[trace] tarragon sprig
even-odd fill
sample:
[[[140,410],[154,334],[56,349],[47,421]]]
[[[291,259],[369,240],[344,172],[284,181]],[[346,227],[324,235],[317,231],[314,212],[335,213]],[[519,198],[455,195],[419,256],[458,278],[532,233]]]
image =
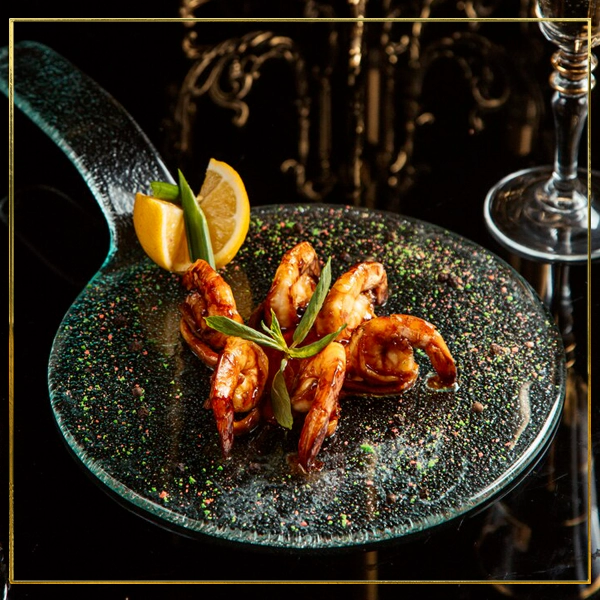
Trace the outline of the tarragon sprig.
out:
[[[271,396],[274,415],[278,423],[284,427],[291,429],[293,422],[290,397],[283,374],[289,360],[295,358],[299,359],[314,356],[322,350],[346,327],[345,323],[337,330],[312,343],[303,346],[299,346],[309,333],[322,306],[331,284],[331,259],[329,259],[323,269],[318,283],[303,316],[294,332],[291,345],[288,346],[275,313],[271,309],[271,324],[269,328],[263,321],[261,325],[264,332],[258,331],[224,316],[213,316],[204,318],[208,326],[224,334],[239,337],[282,352],[283,356],[279,369],[276,373],[272,383]]]

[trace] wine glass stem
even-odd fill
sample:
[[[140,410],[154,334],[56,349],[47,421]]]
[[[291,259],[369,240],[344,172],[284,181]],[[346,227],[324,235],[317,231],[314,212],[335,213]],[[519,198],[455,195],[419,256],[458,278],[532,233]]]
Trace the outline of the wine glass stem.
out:
[[[566,210],[577,210],[586,195],[578,183],[578,155],[580,143],[588,112],[588,52],[571,53],[561,48],[553,57],[552,62],[555,70],[551,77],[550,82],[555,91],[552,101],[556,135],[556,145],[553,175],[547,187],[548,197],[547,201],[556,208]],[[595,81],[592,76],[592,86]],[[594,60],[592,67],[596,66]]]
[[[577,176],[579,147],[584,126],[587,116],[587,95],[578,96],[570,95],[565,95],[558,91],[553,94],[552,105],[556,135],[556,145],[553,178],[554,185],[560,190],[566,192],[570,191]]]

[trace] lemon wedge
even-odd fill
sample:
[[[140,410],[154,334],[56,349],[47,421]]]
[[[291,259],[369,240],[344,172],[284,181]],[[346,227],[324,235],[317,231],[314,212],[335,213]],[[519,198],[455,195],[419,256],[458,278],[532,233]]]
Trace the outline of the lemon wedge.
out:
[[[210,234],[216,267],[219,268],[229,263],[235,256],[245,240],[250,225],[250,204],[243,181],[237,172],[230,166],[223,162],[211,159],[208,166],[205,179],[198,196],[198,202],[206,218]]]
[[[250,204],[244,184],[238,173],[230,166],[224,162],[211,159],[197,200],[206,218],[213,250],[216,269],[221,268],[232,260],[244,242],[249,228],[250,218]],[[183,273],[191,263],[185,231],[183,211],[179,205],[137,192],[133,212],[133,221],[135,232],[142,247],[148,256],[160,267],[172,272]]]
[[[164,269],[179,273],[184,272],[190,264],[190,259],[188,249],[183,216],[183,211],[180,206],[137,192],[133,212],[133,221],[135,232],[142,247],[151,260]]]

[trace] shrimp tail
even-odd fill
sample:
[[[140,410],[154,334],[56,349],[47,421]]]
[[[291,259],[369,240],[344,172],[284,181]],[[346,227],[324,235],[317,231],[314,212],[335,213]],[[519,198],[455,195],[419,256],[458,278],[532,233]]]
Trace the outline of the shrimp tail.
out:
[[[258,407],[254,407],[246,416],[238,420],[234,420],[233,425],[233,432],[235,437],[251,432],[260,423],[262,416],[260,409]]]
[[[442,387],[450,387],[456,383],[457,377],[457,372],[455,363],[452,359],[449,350],[443,340],[438,340],[438,346],[429,345],[424,349],[429,358],[433,367],[437,374],[436,379]]]
[[[457,371],[455,362],[447,345],[442,336],[434,325],[422,319],[411,315],[397,314],[389,316],[401,334],[406,337],[413,346],[421,349],[427,354],[436,373],[435,379],[431,383],[439,387],[449,387],[455,384],[457,379]]]
[[[234,437],[234,416],[233,403],[231,398],[215,395],[211,397],[211,404],[219,436],[222,453],[224,458],[229,457],[233,445]]]
[[[209,399],[209,405],[213,412],[224,458],[227,458],[230,454],[235,436],[247,433],[256,427],[261,419],[260,404],[262,400],[269,368],[268,359],[260,347],[253,343],[236,337],[230,337],[219,357],[211,379],[211,387]],[[236,413],[245,415],[241,419],[235,420]]]
[[[234,437],[248,433],[254,429],[259,423],[261,419],[261,415],[260,410],[256,407],[251,410],[246,416],[239,420],[235,420],[234,404],[230,398],[218,396],[211,397],[211,404],[219,436],[222,453],[224,458],[228,458],[232,450]]]
[[[218,360],[218,353],[202,340],[200,336],[195,333],[194,327],[191,323],[191,318],[189,315],[189,308],[186,304],[182,304],[180,308],[182,315],[180,322],[180,332],[184,340],[188,345],[194,354],[208,367],[214,368]]]
[[[298,464],[306,473],[318,468],[316,457],[325,439],[334,433],[340,414],[340,406],[338,400],[344,380],[346,364],[344,348],[339,344],[333,343],[323,352],[324,356],[319,358],[316,362],[319,367],[323,364],[327,365],[320,370],[313,400],[304,422],[298,445]]]
[[[298,450],[299,464],[306,473],[315,469],[315,460],[324,440],[327,436],[330,416],[327,410],[321,408],[310,412],[307,416],[304,424],[299,442]]]

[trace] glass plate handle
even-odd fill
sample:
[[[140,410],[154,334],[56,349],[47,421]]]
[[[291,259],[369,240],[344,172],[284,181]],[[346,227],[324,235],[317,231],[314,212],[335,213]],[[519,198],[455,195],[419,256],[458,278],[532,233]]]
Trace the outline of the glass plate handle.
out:
[[[12,83],[14,103],[60,147],[80,172],[102,210],[108,223],[111,239],[110,257],[132,237],[132,214],[135,192],[148,190],[152,180],[173,181],[164,163],[148,138],[129,114],[107,91],[63,57],[48,47],[35,42],[25,41],[14,45],[12,79],[10,83],[10,48],[0,48],[0,90],[10,98],[9,84]]]

